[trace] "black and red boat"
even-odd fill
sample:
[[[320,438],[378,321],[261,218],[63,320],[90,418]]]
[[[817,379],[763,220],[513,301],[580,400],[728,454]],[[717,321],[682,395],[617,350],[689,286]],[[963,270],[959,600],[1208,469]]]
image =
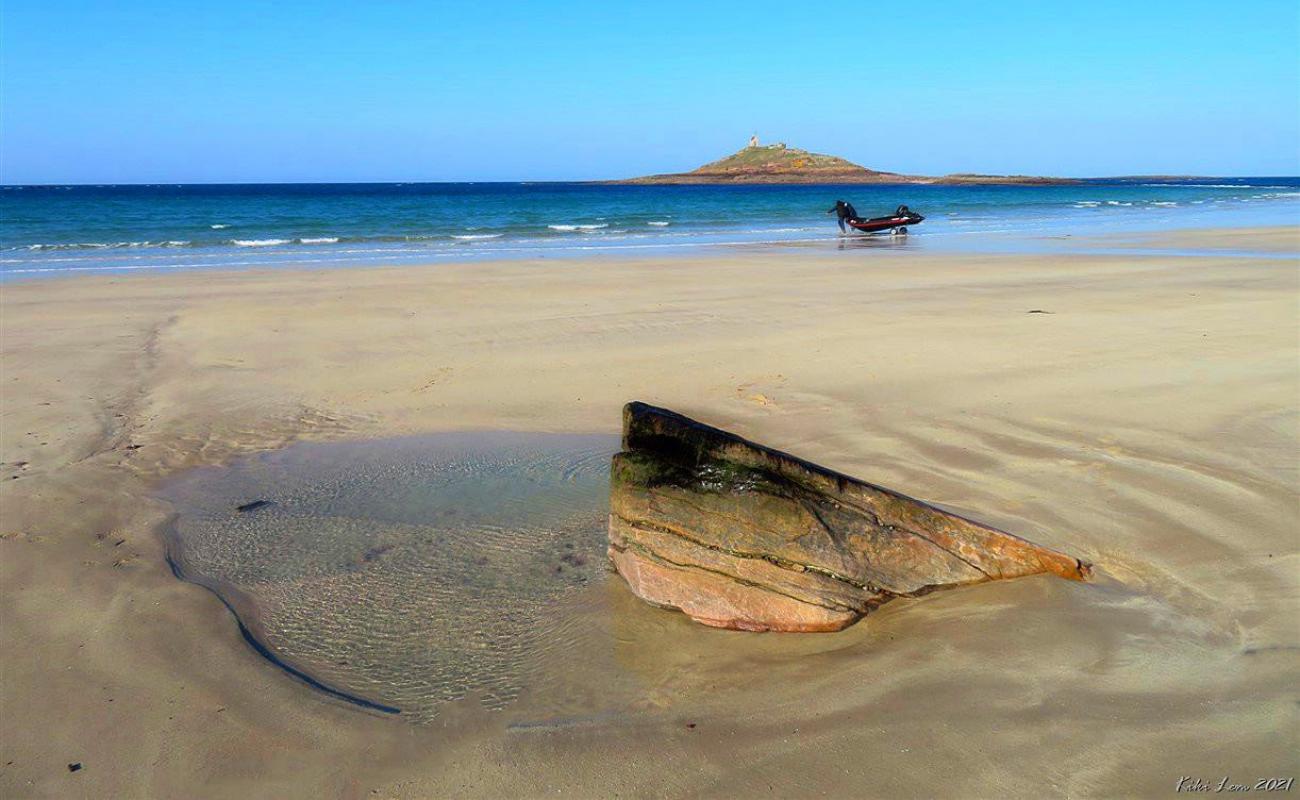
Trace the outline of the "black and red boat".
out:
[[[846,224],[855,229],[867,233],[874,233],[886,231],[893,231],[897,233],[907,233],[907,226],[919,224],[924,220],[923,216],[910,210],[905,206],[901,206],[892,215],[868,219],[853,219],[845,220]]]

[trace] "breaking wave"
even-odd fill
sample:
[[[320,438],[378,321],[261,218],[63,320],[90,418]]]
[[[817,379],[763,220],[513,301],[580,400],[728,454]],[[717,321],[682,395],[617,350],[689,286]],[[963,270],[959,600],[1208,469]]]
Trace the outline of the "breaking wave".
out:
[[[1144,187],[1161,187],[1187,189],[1220,188],[1239,189],[1289,189],[1293,187],[1282,185],[1242,183],[1236,184],[1164,183],[1145,183],[1140,185]]]
[[[549,229],[566,232],[579,231],[585,231],[603,229],[608,227],[608,223],[599,223],[595,224],[554,224],[546,225]]]
[[[77,243],[40,243],[5,249],[9,250],[22,249],[35,252],[73,250],[119,249],[138,248],[181,247],[193,246],[194,242],[179,240],[169,240],[167,241],[129,241],[106,243],[93,242]]]

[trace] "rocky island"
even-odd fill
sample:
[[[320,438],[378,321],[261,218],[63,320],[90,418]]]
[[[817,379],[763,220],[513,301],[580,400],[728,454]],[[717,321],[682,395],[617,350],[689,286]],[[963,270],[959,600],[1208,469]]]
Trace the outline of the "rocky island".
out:
[[[755,631],[835,631],[852,624],[874,608],[894,598],[921,595],[936,589],[1044,573],[1079,581],[1090,577],[1091,565],[884,488],[860,481],[657,407],[633,401],[624,408],[623,451],[615,455],[612,466],[608,553],[615,567],[638,596],[654,605],[681,610],[696,621],[710,626]]]
[[[911,175],[869,169],[836,156],[814,153],[782,144],[760,145],[755,136],[747,146],[731,155],[684,173],[661,174],[606,182],[614,184],[669,185],[676,184],[926,184],[949,185],[1060,185],[1080,183],[1077,179],[1012,175],[989,175],[961,173],[937,177]]]

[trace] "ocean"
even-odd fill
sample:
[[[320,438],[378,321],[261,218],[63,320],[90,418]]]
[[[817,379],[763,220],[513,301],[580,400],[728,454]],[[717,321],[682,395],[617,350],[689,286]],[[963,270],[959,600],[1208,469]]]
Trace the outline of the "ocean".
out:
[[[863,216],[880,216],[905,203],[928,218],[904,240],[887,240],[912,249],[1019,249],[1045,246],[1044,238],[1190,227],[1296,224],[1300,219],[1300,178],[1116,179],[1057,186],[816,185],[780,186],[632,186],[550,183],[446,183],[60,186],[0,186],[0,280],[90,273],[292,266],[334,267],[488,259],[605,255],[671,255],[713,248],[837,245],[842,240],[829,209],[837,198],[849,199]]]

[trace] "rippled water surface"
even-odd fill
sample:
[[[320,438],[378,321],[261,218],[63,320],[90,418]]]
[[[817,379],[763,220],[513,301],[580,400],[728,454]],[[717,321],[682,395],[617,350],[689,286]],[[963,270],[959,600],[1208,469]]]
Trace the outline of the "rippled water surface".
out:
[[[608,462],[618,443],[613,436],[451,434],[362,444],[309,444],[239,462],[228,468],[195,471],[171,484],[165,493],[181,510],[172,543],[172,558],[185,577],[213,588],[233,607],[252,636],[286,666],[339,693],[420,718],[432,717],[440,703],[470,696],[493,708],[505,705],[527,688],[538,688],[543,662],[578,645],[585,632],[577,613],[557,613],[604,578]]]

